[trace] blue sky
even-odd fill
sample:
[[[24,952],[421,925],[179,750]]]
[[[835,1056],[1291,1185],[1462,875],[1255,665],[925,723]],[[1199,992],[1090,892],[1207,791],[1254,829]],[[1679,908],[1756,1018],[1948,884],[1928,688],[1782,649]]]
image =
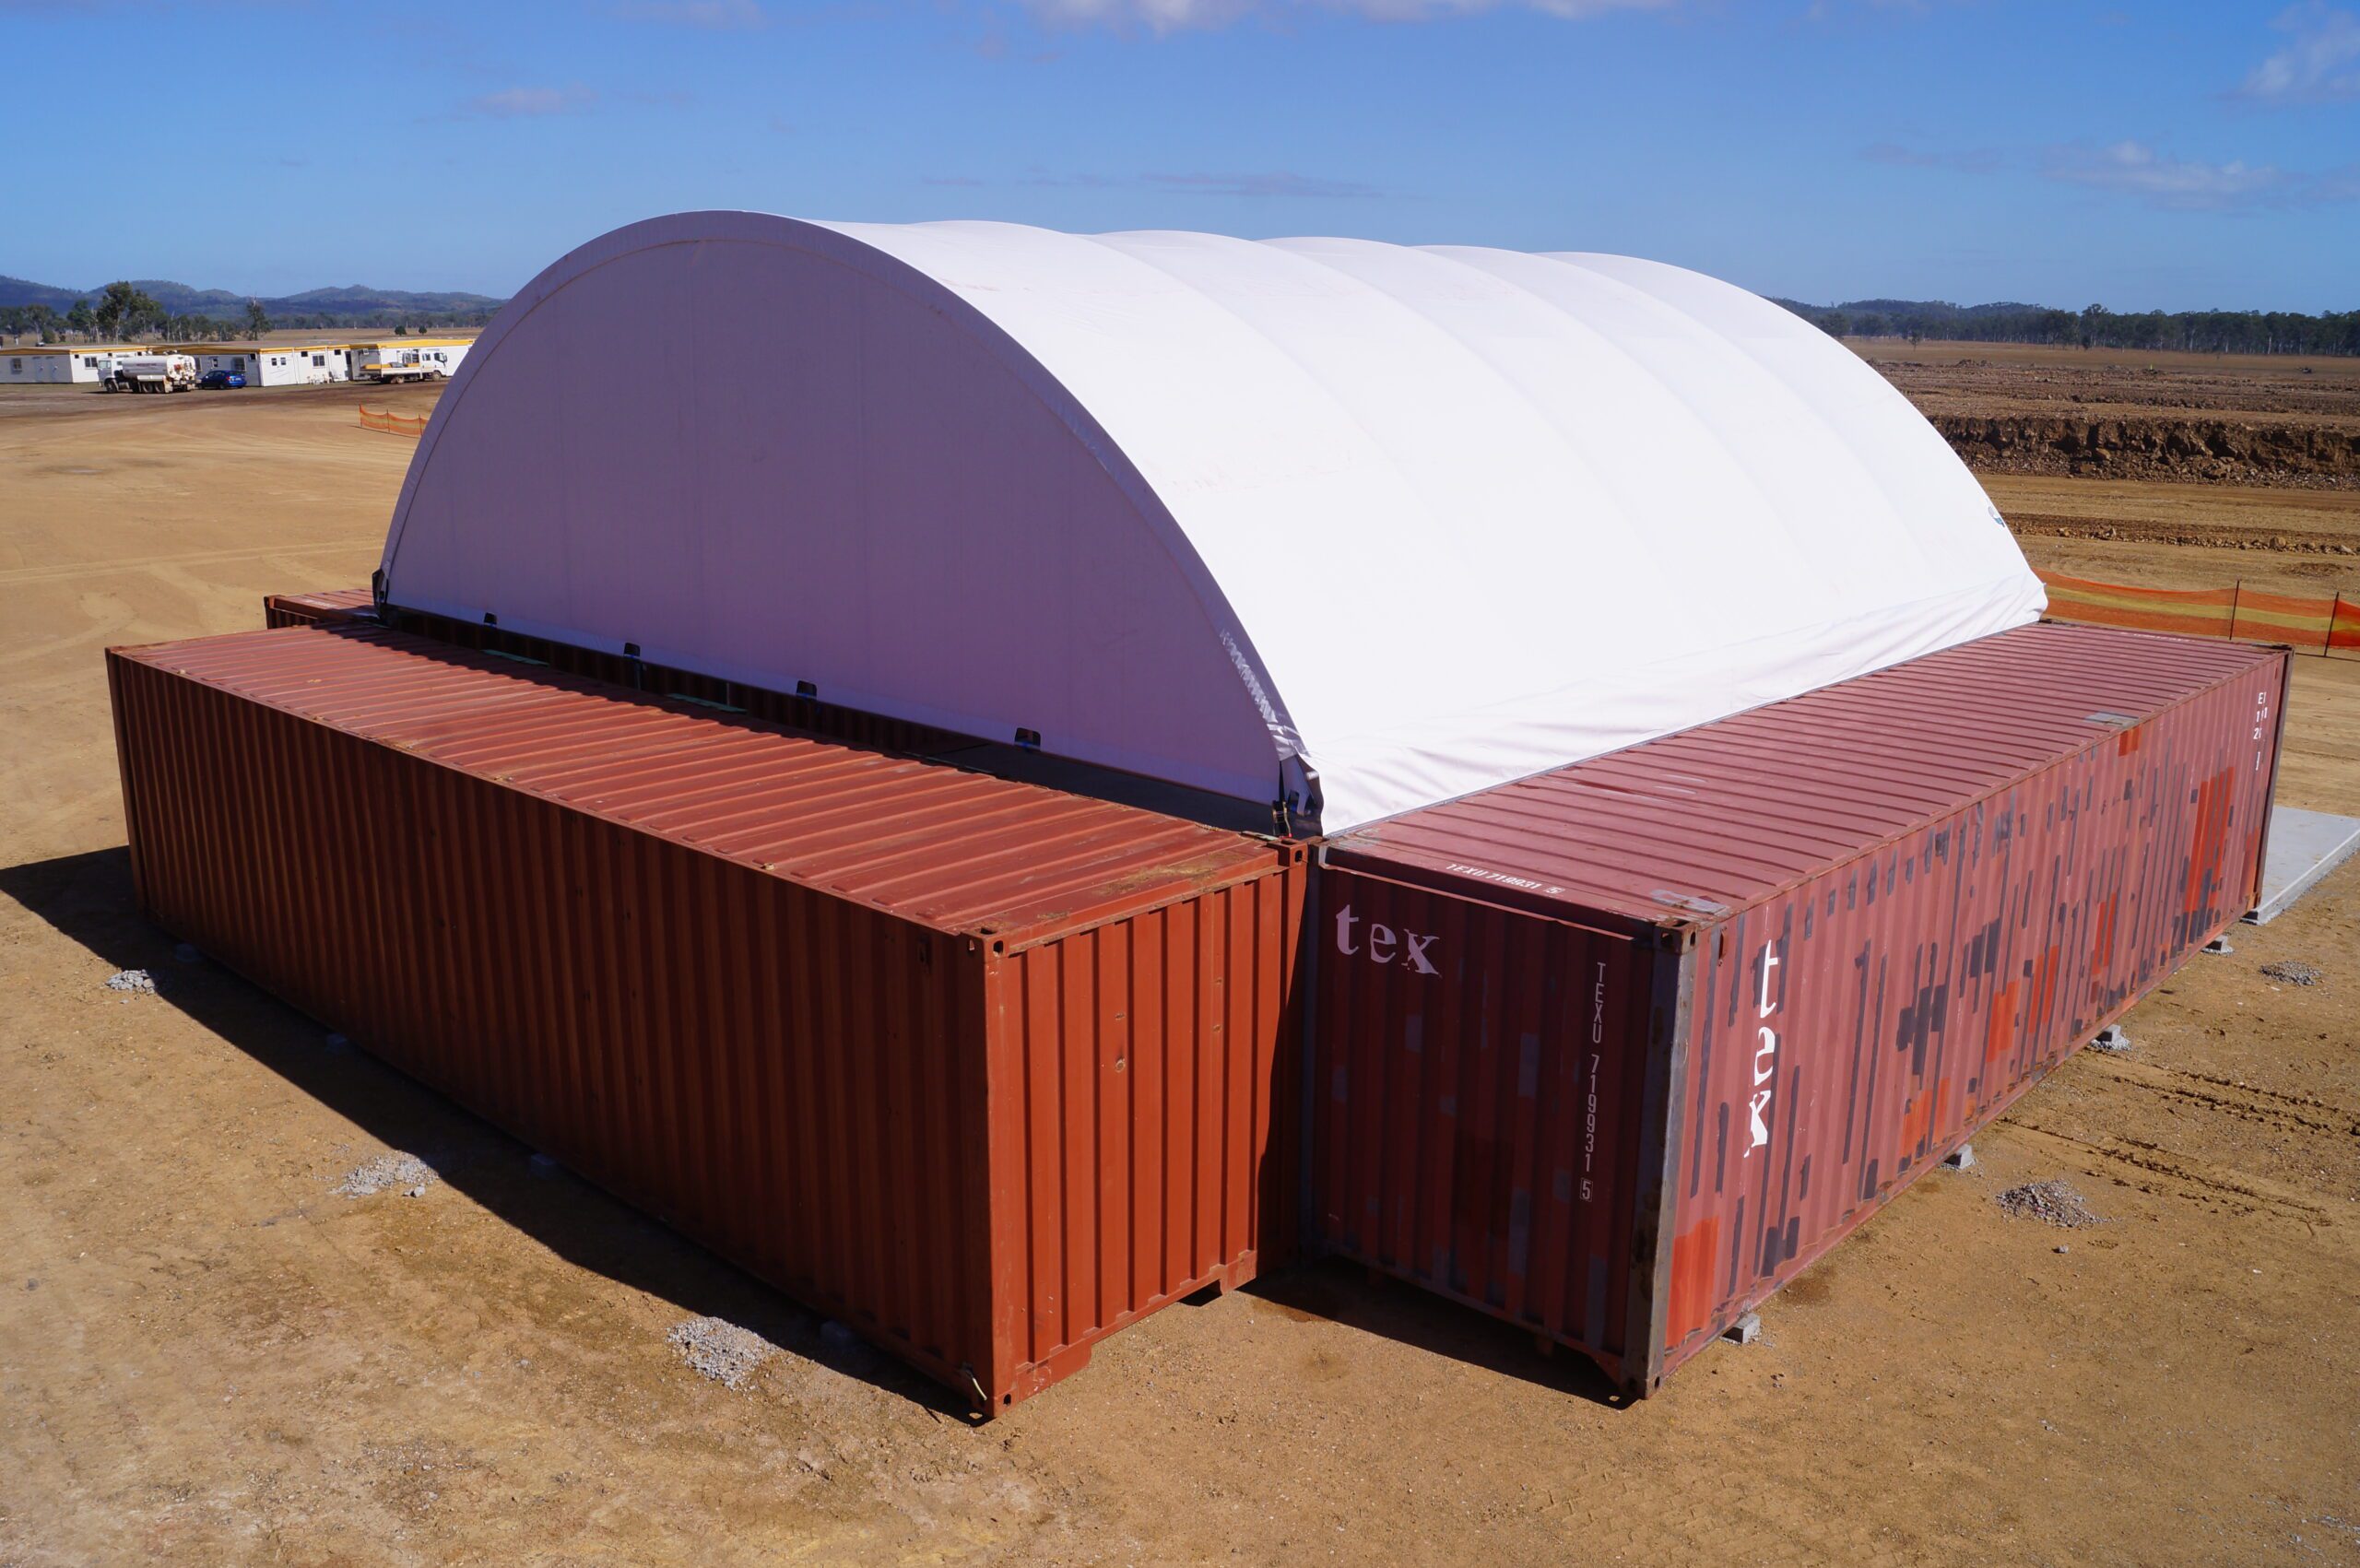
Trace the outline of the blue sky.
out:
[[[335,283],[507,293],[571,246],[614,225],[672,209],[726,206],[839,218],[997,218],[1082,230],[1153,227],[1629,252],[1698,267],[1762,291],[1817,301],[1878,295],[2138,309],[2360,307],[2360,10],[2340,6],[2104,0],[659,0],[173,4],[169,0],[0,0],[0,29],[18,87],[0,106],[0,144],[17,154],[0,202],[0,272],[80,288],[125,274],[268,294]],[[107,112],[154,95],[116,81],[172,83],[161,118]]]

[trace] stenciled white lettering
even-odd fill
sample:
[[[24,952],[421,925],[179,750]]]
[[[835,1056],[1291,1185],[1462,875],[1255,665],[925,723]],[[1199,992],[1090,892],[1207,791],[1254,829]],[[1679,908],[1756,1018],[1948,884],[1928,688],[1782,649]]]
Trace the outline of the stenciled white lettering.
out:
[[[1771,1137],[1769,1117],[1779,1043],[1777,1032],[1765,1022],[1757,1027],[1757,1046],[1753,1056],[1752,1078],[1754,1089],[1749,1099],[1749,1144],[1740,1158],[1749,1158],[1753,1150],[1765,1146]],[[1763,950],[1757,1017],[1766,1020],[1776,1008],[1773,989],[1774,972],[1780,962],[1774,943],[1766,943]]]

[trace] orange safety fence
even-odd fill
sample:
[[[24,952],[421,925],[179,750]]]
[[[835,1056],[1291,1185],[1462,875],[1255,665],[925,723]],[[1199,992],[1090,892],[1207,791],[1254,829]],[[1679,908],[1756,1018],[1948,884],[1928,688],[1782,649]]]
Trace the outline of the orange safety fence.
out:
[[[359,409],[360,423],[364,428],[417,438],[421,436],[428,421],[428,416],[407,417],[389,411],[377,411],[361,405]]]
[[[2238,585],[2220,589],[2171,590],[2101,583],[2040,571],[2048,596],[2048,615],[2057,619],[2193,636],[2292,645],[2297,651],[2320,654],[2360,653],[2360,602],[2340,595],[2314,597],[2269,593]]]

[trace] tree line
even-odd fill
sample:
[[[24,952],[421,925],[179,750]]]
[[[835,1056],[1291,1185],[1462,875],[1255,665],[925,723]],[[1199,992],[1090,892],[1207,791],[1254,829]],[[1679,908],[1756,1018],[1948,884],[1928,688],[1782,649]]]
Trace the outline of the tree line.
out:
[[[182,342],[257,339],[276,325],[258,301],[248,301],[243,320],[222,320],[211,316],[174,313],[128,280],[110,283],[94,298],[78,300],[65,313],[43,302],[0,308],[0,329],[16,336],[37,335],[44,345],[72,339],[91,342],[156,338]]]
[[[1834,336],[1997,342],[2153,350],[2360,357],[2360,310],[2313,315],[2290,312],[2218,311],[2116,312],[2095,303],[2078,312],[2015,302],[1961,307],[1946,301],[1862,301],[1824,307],[1782,300],[1777,302]]]
[[[0,333],[16,339],[35,336],[41,344],[151,340],[187,342],[255,340],[276,329],[390,328],[398,336],[433,327],[481,325],[490,320],[490,312],[406,313],[386,321],[372,322],[324,313],[306,313],[273,318],[257,300],[248,300],[242,318],[226,319],[202,314],[172,312],[130,281],[116,281],[62,312],[44,303],[0,307]]]

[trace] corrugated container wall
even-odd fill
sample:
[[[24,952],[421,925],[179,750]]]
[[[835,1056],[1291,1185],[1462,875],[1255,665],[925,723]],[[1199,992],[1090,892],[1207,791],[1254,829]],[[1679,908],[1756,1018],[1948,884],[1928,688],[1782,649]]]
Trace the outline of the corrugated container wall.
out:
[[[2287,675],[2284,652],[2041,624],[1346,835],[1321,850],[1310,1177],[1323,1244],[1589,1352],[1631,1392],[1643,1393],[2023,1092],[2251,905],[2257,890]]]
[[[985,1408],[1019,1399],[1083,1364],[1095,1339],[1184,1293],[1246,1279],[1288,1248],[1295,1200],[1290,1146],[1300,1023],[1294,996],[1304,850],[674,704],[354,622],[242,634],[109,653],[135,874],[142,904],[159,923],[356,1042],[877,1341]]]

